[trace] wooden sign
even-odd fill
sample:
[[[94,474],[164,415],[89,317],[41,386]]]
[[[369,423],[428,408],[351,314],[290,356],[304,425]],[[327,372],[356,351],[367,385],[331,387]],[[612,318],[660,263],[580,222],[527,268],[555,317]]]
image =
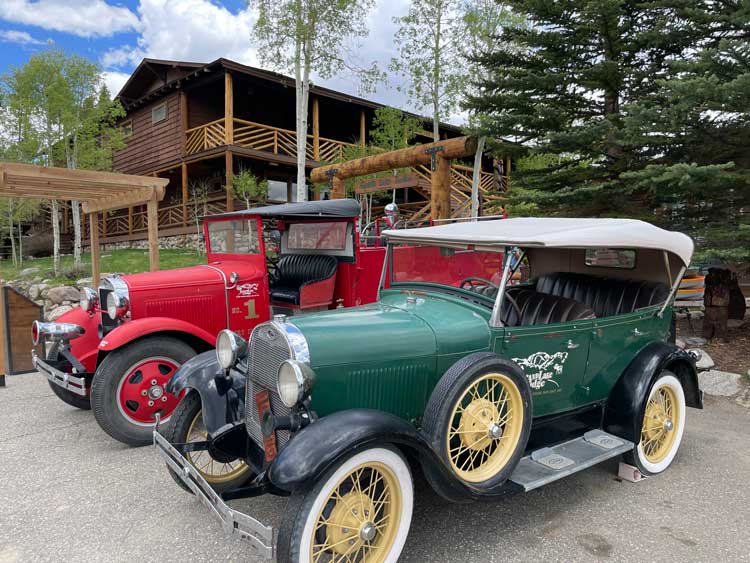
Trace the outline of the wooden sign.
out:
[[[407,173],[394,176],[388,176],[361,181],[356,184],[355,189],[355,194],[364,194],[385,191],[391,191],[395,189],[416,187],[418,184],[418,175],[414,173]]]

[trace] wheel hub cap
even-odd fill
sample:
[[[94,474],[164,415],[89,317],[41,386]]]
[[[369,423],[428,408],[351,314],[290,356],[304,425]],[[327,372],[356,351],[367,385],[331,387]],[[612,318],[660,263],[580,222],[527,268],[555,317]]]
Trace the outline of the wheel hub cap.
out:
[[[670,420],[668,419],[664,421],[664,430],[667,432],[671,432],[673,429],[673,422]]]
[[[148,393],[151,398],[155,400],[161,398],[161,397],[164,393],[164,391],[163,387],[157,385],[153,385],[148,391]]]
[[[372,523],[368,521],[363,524],[360,530],[360,538],[364,541],[368,541],[366,542],[372,541],[375,537],[377,531],[375,527]]]
[[[461,440],[464,446],[472,450],[482,450],[486,448],[493,439],[500,438],[492,435],[493,427],[497,426],[495,423],[498,417],[498,412],[496,407],[491,401],[484,399],[474,399],[466,408],[462,414],[459,429]],[[498,428],[494,432],[502,435],[502,431]]]
[[[156,411],[159,412],[163,421],[169,417],[176,406],[184,392],[178,397],[166,392],[165,386],[178,367],[177,363],[170,359],[161,357],[152,357],[141,361],[129,369],[122,379],[117,390],[118,396],[118,404],[120,411],[130,422],[140,426],[149,426],[154,424]]]
[[[372,499],[367,495],[361,492],[354,490],[341,497],[331,513],[329,520],[331,524],[328,528],[328,533],[333,550],[340,554],[355,552],[361,547],[363,542],[372,541],[376,534],[377,530],[370,522],[368,518],[375,513]]]

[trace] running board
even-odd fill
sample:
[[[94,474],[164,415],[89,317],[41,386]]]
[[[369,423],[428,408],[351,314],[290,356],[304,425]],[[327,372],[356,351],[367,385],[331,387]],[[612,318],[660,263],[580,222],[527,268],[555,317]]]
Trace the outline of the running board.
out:
[[[572,474],[629,451],[635,447],[633,443],[600,430],[592,430],[578,438],[551,447],[541,448],[522,458],[512,474],[509,480],[519,485],[527,492]]]

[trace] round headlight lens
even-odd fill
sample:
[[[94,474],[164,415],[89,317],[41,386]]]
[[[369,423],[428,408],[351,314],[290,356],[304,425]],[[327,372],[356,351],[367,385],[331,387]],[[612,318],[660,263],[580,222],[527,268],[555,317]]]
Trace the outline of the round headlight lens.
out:
[[[304,382],[301,377],[295,365],[288,361],[280,366],[278,374],[278,381],[277,385],[280,398],[284,405],[290,408],[297,404],[303,391]]]
[[[225,329],[220,332],[217,337],[216,351],[218,363],[222,369],[229,369],[236,363],[238,358],[246,350],[247,344],[245,340],[239,335],[231,330]]]
[[[106,304],[107,308],[107,312],[109,316],[112,320],[116,320],[117,317],[118,303],[119,300],[117,296],[113,291],[107,296],[107,300]]]
[[[88,287],[84,287],[81,291],[81,295],[79,304],[82,310],[91,313],[96,309],[99,300],[96,291]]]

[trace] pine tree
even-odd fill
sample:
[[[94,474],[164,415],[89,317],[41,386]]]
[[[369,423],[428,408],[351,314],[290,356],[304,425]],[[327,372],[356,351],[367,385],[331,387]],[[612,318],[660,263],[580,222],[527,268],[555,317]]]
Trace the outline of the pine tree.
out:
[[[535,203],[542,214],[640,217],[694,234],[704,249],[742,259],[742,244],[733,244],[707,223],[727,224],[728,217],[735,221],[748,193],[748,158],[742,151],[748,136],[748,3],[735,1],[658,0],[650,2],[619,0],[538,2],[533,0],[513,0],[507,3],[527,23],[506,27],[494,49],[474,55],[486,71],[476,85],[480,92],[469,99],[468,109],[483,115],[483,133],[507,141],[503,149],[517,157],[548,154],[551,158],[535,158],[535,165],[514,175],[514,198],[524,204]]]

